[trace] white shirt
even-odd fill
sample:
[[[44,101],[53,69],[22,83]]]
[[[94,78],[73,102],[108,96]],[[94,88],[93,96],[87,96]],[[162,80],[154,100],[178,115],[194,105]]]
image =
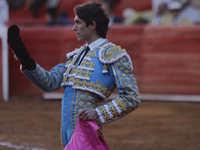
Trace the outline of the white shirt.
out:
[[[107,40],[103,38],[98,38],[98,39],[94,41],[88,45],[87,43],[86,46],[89,46],[90,50],[92,50],[96,47],[102,44]]]
[[[89,46],[86,42],[86,48],[88,46],[90,49],[88,52],[92,50],[96,47],[102,44],[107,40],[103,38],[98,38],[98,39],[89,44]],[[86,52],[86,51],[85,49],[83,53],[82,53],[78,62],[79,65],[80,63],[81,59],[82,61],[82,56],[83,58]]]

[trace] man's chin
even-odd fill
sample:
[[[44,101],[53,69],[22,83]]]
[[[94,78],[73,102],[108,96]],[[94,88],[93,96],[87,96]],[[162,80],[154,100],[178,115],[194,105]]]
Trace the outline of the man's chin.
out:
[[[84,39],[78,38],[79,43],[80,42],[85,41]]]

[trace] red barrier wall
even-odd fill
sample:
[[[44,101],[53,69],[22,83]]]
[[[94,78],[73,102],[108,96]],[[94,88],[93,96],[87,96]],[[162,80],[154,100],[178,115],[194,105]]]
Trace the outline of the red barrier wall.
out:
[[[142,79],[140,84],[140,88],[142,93],[175,94],[200,94],[200,50],[200,26],[193,26],[189,27],[145,27],[143,35],[142,50]]]
[[[124,26],[112,26],[107,37],[110,41],[126,49],[128,53],[131,57],[133,62],[134,71],[139,87],[140,93],[171,94],[200,94],[200,50],[199,52],[200,44],[200,27],[196,26],[186,27],[160,27],[138,26]],[[44,28],[40,27],[36,28],[28,27],[21,27],[21,36],[30,54],[35,60],[39,64],[46,69],[49,70],[55,65],[66,61],[66,53],[80,47],[83,43],[78,42],[75,34],[71,27],[60,27]],[[44,92],[31,83],[27,78],[23,76],[19,70],[19,63],[16,63],[10,50],[9,60],[10,59],[9,65],[10,67],[9,71],[10,75],[10,95],[40,95]]]

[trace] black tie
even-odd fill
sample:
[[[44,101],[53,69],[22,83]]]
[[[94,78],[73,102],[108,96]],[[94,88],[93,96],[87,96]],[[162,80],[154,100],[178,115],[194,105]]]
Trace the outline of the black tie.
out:
[[[80,63],[78,64],[79,66],[85,56],[88,52],[90,50],[89,46],[87,46],[85,52],[83,56],[79,62]]]

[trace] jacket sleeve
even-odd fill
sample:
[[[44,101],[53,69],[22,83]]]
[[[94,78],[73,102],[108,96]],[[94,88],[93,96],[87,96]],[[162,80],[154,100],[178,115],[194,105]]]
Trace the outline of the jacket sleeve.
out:
[[[61,88],[61,84],[63,80],[63,75],[65,72],[67,68],[65,67],[65,63],[61,63],[52,68],[50,72],[44,69],[37,64],[36,65],[36,69],[32,71],[25,70],[23,73],[27,78],[40,88],[45,91],[48,92],[54,91],[60,88]]]
[[[131,112],[137,108],[138,108],[140,103],[139,92],[135,77],[134,76],[132,72],[132,67],[127,57],[123,56],[122,58],[113,63],[108,65],[109,70],[112,77],[116,85],[119,96],[119,97],[103,105],[96,108],[96,111],[98,115],[100,120],[103,124],[111,122],[120,118]]]

